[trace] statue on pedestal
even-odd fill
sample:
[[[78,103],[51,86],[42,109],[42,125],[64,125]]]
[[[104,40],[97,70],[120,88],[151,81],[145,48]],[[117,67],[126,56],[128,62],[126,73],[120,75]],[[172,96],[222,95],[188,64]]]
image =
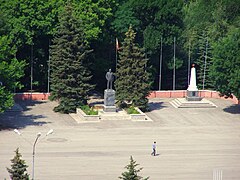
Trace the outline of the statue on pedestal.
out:
[[[112,88],[114,77],[113,72],[112,74],[111,69],[109,69],[108,73],[107,71],[105,78],[106,76],[107,82],[107,89],[105,89],[104,94],[104,112],[116,112],[115,99],[115,92]]]

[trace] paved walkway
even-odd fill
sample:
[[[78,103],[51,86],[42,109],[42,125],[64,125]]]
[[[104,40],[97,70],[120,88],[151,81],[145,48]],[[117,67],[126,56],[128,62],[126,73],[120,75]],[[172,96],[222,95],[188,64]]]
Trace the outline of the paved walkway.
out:
[[[36,148],[35,165],[35,179],[46,180],[63,180],[67,179],[72,180],[80,179],[89,180],[108,180],[117,179],[125,169],[124,168],[129,162],[129,157],[132,156],[143,169],[140,174],[144,177],[149,176],[153,180],[213,180],[213,171],[222,171],[223,180],[240,180],[240,106],[231,104],[231,102],[222,100],[211,99],[218,107],[214,109],[177,109],[171,106],[169,102],[172,99],[155,99],[150,102],[150,106],[153,110],[148,115],[154,122],[133,122],[128,120],[114,121],[103,121],[96,123],[84,123],[78,124],[68,115],[60,114],[52,112],[53,107],[57,104],[53,102],[47,102],[19,103],[24,109],[23,113],[18,112],[5,114],[0,116],[0,165],[0,179],[10,179],[7,172],[6,167],[10,167],[10,160],[14,155],[14,150],[19,147],[24,159],[29,166],[29,173],[32,174],[32,144],[38,132],[47,133],[49,129],[54,129],[54,134],[47,137],[42,136]],[[153,141],[157,141],[157,152],[159,155],[155,157],[150,156],[151,150],[151,145]],[[22,136],[16,135],[13,131],[14,128],[18,128],[22,132]]]

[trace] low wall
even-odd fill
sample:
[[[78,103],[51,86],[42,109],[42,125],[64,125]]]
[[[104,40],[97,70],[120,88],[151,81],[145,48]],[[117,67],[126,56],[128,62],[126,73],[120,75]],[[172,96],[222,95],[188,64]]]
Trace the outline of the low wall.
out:
[[[16,93],[14,97],[15,100],[48,100],[48,98],[50,95],[50,93]]]
[[[172,91],[174,90],[170,90],[168,91],[152,91],[149,95],[148,97],[149,99],[154,98],[181,98],[186,97],[187,91],[185,90],[178,90]],[[215,91],[207,90],[199,90],[199,96],[204,98],[208,98],[225,99],[230,100],[234,103],[236,104],[240,104],[240,100],[238,100],[233,94],[233,96],[228,98],[224,96],[222,97],[221,98],[219,92]]]
[[[87,115],[79,108],[77,108],[76,112],[79,117],[83,120],[90,121],[98,121],[100,119],[100,115]]]
[[[143,113],[140,109],[136,107],[135,109],[140,113],[138,114],[130,114],[131,120],[139,121],[142,120],[146,120],[146,116],[145,113]]]
[[[148,97],[149,99],[154,98],[181,98],[186,97],[187,91],[185,90],[178,90],[172,91],[174,90],[170,90],[168,91],[152,91],[149,95]],[[50,93],[16,93],[14,97],[15,100],[48,100],[48,98],[50,95]],[[207,90],[199,90],[199,96],[201,97],[210,98],[225,99],[230,100],[234,103],[236,104],[240,104],[240,100],[237,99],[234,95],[230,98],[224,97],[220,97],[219,92],[215,91]]]

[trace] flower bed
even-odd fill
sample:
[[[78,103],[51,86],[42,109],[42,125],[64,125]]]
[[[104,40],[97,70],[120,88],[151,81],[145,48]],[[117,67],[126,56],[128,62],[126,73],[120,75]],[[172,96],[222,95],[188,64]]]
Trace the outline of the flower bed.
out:
[[[145,113],[142,112],[139,108],[135,107],[134,109],[136,110],[132,112],[136,113],[134,114],[129,114],[131,118],[131,120],[136,120],[137,121],[142,120],[146,120],[146,116]]]
[[[82,120],[91,121],[99,121],[100,117],[100,115],[87,115],[82,109],[78,108],[77,109],[77,113],[80,117]]]

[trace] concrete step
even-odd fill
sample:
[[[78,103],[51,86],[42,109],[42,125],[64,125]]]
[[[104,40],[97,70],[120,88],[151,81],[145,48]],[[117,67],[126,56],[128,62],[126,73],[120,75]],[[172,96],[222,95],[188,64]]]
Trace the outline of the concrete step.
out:
[[[131,119],[130,115],[129,115],[123,111],[113,112],[106,112],[100,111],[99,113],[101,121],[102,120],[129,120]]]
[[[213,103],[210,101],[206,99],[202,99],[201,101],[188,101],[184,98],[177,98],[170,102],[171,105],[173,105],[173,107],[178,108],[216,108],[217,106]]]
[[[179,104],[178,103],[178,102],[174,100],[172,101],[170,101],[170,104],[175,108],[177,108],[181,105]]]

